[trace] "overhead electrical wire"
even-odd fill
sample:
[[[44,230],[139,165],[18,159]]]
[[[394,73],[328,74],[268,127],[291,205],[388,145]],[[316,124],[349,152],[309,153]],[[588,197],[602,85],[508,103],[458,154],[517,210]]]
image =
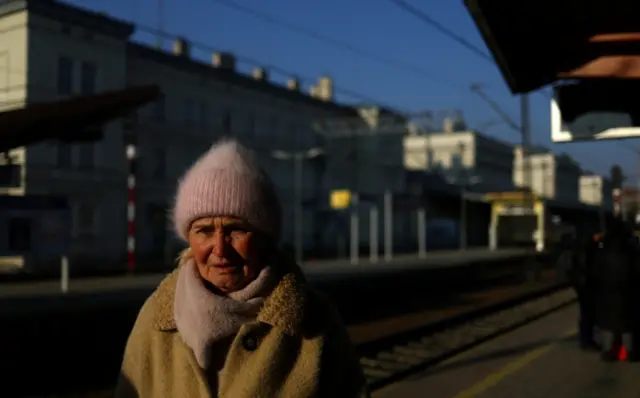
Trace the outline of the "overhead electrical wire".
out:
[[[158,17],[158,27],[147,26],[137,22],[132,22],[138,31],[154,35],[156,40],[154,47],[159,47],[164,39],[174,39],[182,36],[181,35],[169,32],[164,29],[165,22],[166,24],[164,5],[162,0],[158,0],[158,7],[161,7]],[[266,68],[271,72],[284,76],[297,78],[299,81],[312,84],[316,82],[316,78],[305,76],[278,66],[263,63],[255,59],[234,53],[236,60],[250,64],[254,66],[260,66]],[[399,110],[397,106],[392,105],[368,95],[334,84],[334,91],[339,94],[342,94],[350,98],[359,100],[365,102],[379,105],[399,113],[406,113]],[[221,50],[207,43],[187,39],[192,48],[197,48],[207,51],[212,52]],[[145,46],[150,44],[144,42]]]
[[[478,56],[490,62],[495,63],[493,58],[468,41],[437,21],[438,20],[430,16],[423,11],[410,4],[403,0],[388,0],[388,1],[426,23],[430,25],[441,33],[460,44],[461,45]]]
[[[458,43],[477,56],[490,62],[496,66],[496,62],[492,57],[480,49],[439,22],[436,18],[432,17],[425,12],[410,4],[404,0],[386,0],[390,3],[434,28],[441,33]],[[551,96],[547,93],[541,90],[536,92],[544,97],[548,100],[551,100]]]
[[[228,8],[251,16],[262,21],[300,34],[340,49],[347,51],[364,58],[368,58],[381,64],[400,69],[431,81],[438,84],[461,90],[465,90],[465,88],[457,85],[442,76],[437,76],[431,72],[417,66],[398,61],[397,59],[363,49],[353,44],[307,28],[301,25],[295,24],[275,17],[264,12],[230,0],[211,0],[212,2]]]
[[[302,81],[315,83],[316,79],[296,73],[275,65],[261,62],[255,59],[234,53],[234,56],[236,60],[250,64],[254,66],[260,66],[265,68],[272,72],[283,76],[294,77]],[[361,100],[370,103],[374,103],[396,111],[397,107],[374,98],[368,95],[360,93],[354,90],[348,89],[338,85],[334,85],[334,89],[337,93],[341,93],[349,97]],[[136,28],[140,31],[169,39],[174,39],[181,36],[177,34],[166,32],[166,31],[136,23]],[[188,39],[189,44],[193,48],[204,50],[209,52],[222,51],[222,50],[206,43]],[[399,111],[399,113],[404,113]]]
[[[456,42],[477,56],[495,65],[497,64],[494,58],[464,38],[442,24],[435,18],[418,8],[403,0],[385,0],[390,3],[434,28],[435,29],[452,40]],[[535,92],[543,96],[547,99],[551,98],[545,91],[537,91]]]

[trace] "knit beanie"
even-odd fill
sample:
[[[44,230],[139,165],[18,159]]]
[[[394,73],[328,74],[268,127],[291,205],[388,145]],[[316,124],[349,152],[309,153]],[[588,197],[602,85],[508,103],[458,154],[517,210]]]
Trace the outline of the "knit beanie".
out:
[[[178,236],[187,241],[188,231],[193,221],[203,217],[225,216],[238,218],[246,221],[253,227],[278,241],[281,227],[281,206],[273,183],[261,167],[253,153],[233,139],[223,139],[215,144],[195,162],[179,181],[173,214],[174,223]]]

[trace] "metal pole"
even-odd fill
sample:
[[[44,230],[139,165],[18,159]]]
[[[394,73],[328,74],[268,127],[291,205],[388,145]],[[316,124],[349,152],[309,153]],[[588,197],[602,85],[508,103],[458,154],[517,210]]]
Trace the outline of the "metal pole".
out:
[[[127,252],[128,268],[129,272],[134,272],[136,260],[135,252],[136,220],[136,197],[137,143],[135,134],[135,130],[137,123],[137,115],[135,112],[126,117],[123,123],[124,138],[126,145],[126,158],[128,162],[128,169],[127,186],[128,190],[127,211]]]
[[[350,229],[351,235],[350,239],[351,259],[351,264],[358,264],[359,260],[359,214],[358,197],[355,193],[352,200],[352,205],[350,217]]]
[[[61,261],[61,290],[63,293],[67,293],[69,289],[69,268],[68,259],[66,256],[62,256]]]
[[[523,94],[520,96],[521,116],[522,154],[523,180],[523,186],[529,189],[531,194],[533,194],[533,188],[531,171],[530,152],[531,147],[530,136],[529,98],[528,94]],[[525,207],[532,208],[533,204],[531,195],[526,195],[527,199],[525,202]]]
[[[303,229],[303,216],[304,218],[303,209],[303,165],[304,157],[302,153],[295,153],[294,156],[294,234],[295,254],[296,262],[301,266],[303,262],[303,244],[304,246],[303,237],[304,232]]]
[[[384,195],[384,257],[387,262],[392,260],[393,252],[393,200],[391,191],[386,191]]]
[[[426,244],[427,236],[426,238],[427,233],[426,228],[426,212],[424,208],[420,207],[417,212],[417,226],[418,232],[417,230],[418,245],[419,257],[423,258],[426,257]]]
[[[379,241],[378,213],[378,209],[375,205],[370,208],[370,219],[369,223],[370,227],[370,261],[375,264],[378,260],[379,244],[378,239]]]
[[[461,187],[460,198],[461,196],[460,203],[460,226],[459,237],[460,241],[459,244],[460,250],[466,250],[467,240],[466,233],[467,235],[467,220],[466,199],[465,194],[466,192],[464,184]]]

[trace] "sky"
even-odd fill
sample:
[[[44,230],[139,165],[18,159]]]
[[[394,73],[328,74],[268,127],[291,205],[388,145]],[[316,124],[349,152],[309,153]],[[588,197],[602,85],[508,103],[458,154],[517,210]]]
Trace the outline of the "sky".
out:
[[[519,134],[508,127],[485,102],[469,90],[470,84],[481,84],[484,92],[500,105],[517,124],[520,120],[519,100],[510,93],[496,66],[387,0],[326,0],[319,2],[288,0],[73,0],[69,2],[136,23],[141,27],[134,39],[154,45],[158,39],[145,28],[160,29],[172,36],[182,36],[200,45],[193,55],[209,61],[212,50],[232,51],[241,60],[240,67],[247,71],[254,66],[271,66],[274,80],[284,82],[284,74],[274,72],[279,69],[304,78],[314,79],[322,75],[331,76],[337,89],[359,94],[362,98],[355,98],[350,94],[340,94],[338,99],[344,101],[378,103],[408,112],[460,109],[468,125],[488,135],[514,143],[520,142]],[[540,93],[530,95],[532,138],[534,143],[548,147],[558,153],[565,152],[571,155],[587,170],[606,175],[614,163],[620,164],[629,178],[628,183],[636,183],[639,158],[634,149],[639,146],[637,140],[552,144],[550,138],[549,97]],[[407,0],[485,53],[489,53],[461,0]],[[303,26],[307,30],[349,44],[353,49],[349,50],[326,41],[316,39],[225,5],[229,2],[239,4],[287,23]],[[164,13],[157,12],[162,2]],[[377,57],[363,56],[362,51]]]

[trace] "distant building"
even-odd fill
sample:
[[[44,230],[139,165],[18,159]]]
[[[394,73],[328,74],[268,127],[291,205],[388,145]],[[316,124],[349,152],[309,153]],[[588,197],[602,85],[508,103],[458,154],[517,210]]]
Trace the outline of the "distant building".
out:
[[[529,156],[530,177],[533,191],[542,197],[568,203],[578,203],[580,200],[580,179],[583,173],[580,166],[577,162],[566,155],[557,155],[550,151],[546,151],[541,148],[536,148]],[[527,185],[525,167],[521,146],[516,146],[514,150],[513,181],[515,186],[519,187],[523,187]]]
[[[233,54],[221,53],[196,54],[188,40],[177,38],[169,51],[134,42],[135,26],[100,13],[90,11],[55,0],[7,0],[0,3],[0,65],[4,77],[0,82],[0,102],[3,109],[22,107],[29,103],[55,100],[72,96],[121,89],[128,86],[152,83],[160,84],[166,95],[163,99],[142,109],[139,114],[138,141],[137,249],[142,258],[147,256],[157,261],[172,251],[175,244],[167,212],[171,205],[177,179],[187,167],[217,139],[225,135],[233,135],[258,151],[264,164],[278,187],[285,211],[283,238],[291,243],[293,234],[294,167],[290,160],[278,160],[270,156],[274,150],[301,151],[324,145],[322,140],[312,127],[312,120],[334,117],[360,118],[357,109],[334,102],[333,81],[327,77],[320,78],[309,94],[304,92],[299,80],[292,77],[283,85],[270,80],[267,69],[257,67],[249,74],[239,72]],[[14,150],[11,154],[21,169],[19,186],[0,188],[0,195],[48,194],[64,196],[70,200],[73,216],[71,258],[99,255],[107,264],[118,264],[124,257],[126,250],[127,167],[121,125],[115,122],[107,127],[104,141],[96,143],[72,145],[50,142]],[[323,196],[323,163],[315,159],[304,162],[303,195],[306,199]],[[305,208],[305,243],[311,244],[318,215],[313,205]]]
[[[471,130],[465,131],[450,131],[420,135],[408,135],[404,140],[404,166],[410,170],[419,170],[442,173],[445,178],[452,184],[459,185],[466,185],[468,190],[481,192],[513,190],[512,176],[513,172],[513,150],[511,145]]]
[[[599,175],[592,174],[588,175],[582,175],[580,178],[580,201],[585,204],[597,206],[601,206],[607,210],[611,210],[613,205],[612,194],[612,185],[609,179]]]

